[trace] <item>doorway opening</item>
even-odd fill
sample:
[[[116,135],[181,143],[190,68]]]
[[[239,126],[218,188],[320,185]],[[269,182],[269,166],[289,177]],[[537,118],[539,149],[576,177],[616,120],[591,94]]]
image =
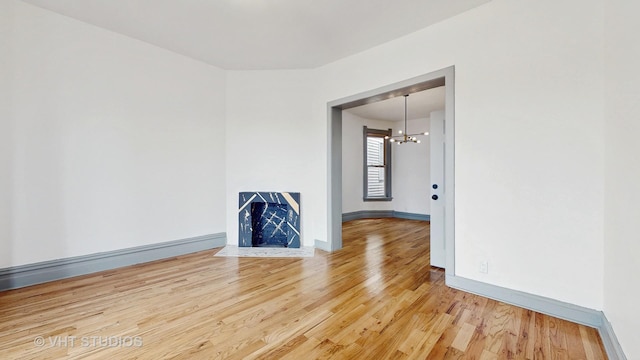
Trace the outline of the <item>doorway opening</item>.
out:
[[[439,196],[445,208],[440,219],[431,218],[432,226],[434,221],[441,221],[444,239],[445,255],[445,270],[451,275],[455,274],[454,269],[455,262],[454,249],[454,163],[454,66],[444,69],[348,97],[333,101],[328,104],[328,181],[329,185],[328,204],[328,251],[334,251],[342,249],[342,111],[355,107],[443,86],[445,87],[445,103],[444,110],[445,116],[444,155],[444,185],[448,192]]]

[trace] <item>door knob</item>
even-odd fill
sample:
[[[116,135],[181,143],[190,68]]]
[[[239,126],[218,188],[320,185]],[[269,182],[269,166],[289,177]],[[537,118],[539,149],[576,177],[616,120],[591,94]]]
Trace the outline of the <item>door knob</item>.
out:
[[[438,185],[437,184],[433,184],[432,187],[433,189],[437,189],[438,187]]]
[[[432,195],[432,197],[430,197],[434,200],[437,200],[438,199],[438,195]]]

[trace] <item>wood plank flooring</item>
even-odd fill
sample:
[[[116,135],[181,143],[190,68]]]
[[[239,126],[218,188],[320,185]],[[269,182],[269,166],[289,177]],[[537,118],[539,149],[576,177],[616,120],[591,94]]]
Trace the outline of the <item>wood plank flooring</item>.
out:
[[[415,359],[606,359],[597,330],[445,287],[443,271],[429,266],[428,223],[395,219],[355,220],[344,224],[344,249],[333,254],[317,250],[315,258],[214,258],[215,250],[0,293],[0,358],[7,359]]]

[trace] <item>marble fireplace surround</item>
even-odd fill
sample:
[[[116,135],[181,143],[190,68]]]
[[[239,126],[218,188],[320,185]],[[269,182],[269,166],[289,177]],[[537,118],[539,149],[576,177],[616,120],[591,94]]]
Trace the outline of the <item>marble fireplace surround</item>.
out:
[[[300,237],[300,193],[292,192],[239,192],[239,199],[238,219],[239,227],[239,247],[277,247],[300,248],[301,244]]]

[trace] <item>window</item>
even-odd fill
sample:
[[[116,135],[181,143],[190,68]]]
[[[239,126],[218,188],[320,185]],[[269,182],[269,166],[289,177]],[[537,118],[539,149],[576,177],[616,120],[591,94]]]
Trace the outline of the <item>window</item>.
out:
[[[364,155],[363,159],[364,167],[364,192],[363,201],[391,201],[391,149],[390,142],[384,137],[391,135],[391,129],[385,130],[370,129],[364,126],[364,147],[363,151]]]

